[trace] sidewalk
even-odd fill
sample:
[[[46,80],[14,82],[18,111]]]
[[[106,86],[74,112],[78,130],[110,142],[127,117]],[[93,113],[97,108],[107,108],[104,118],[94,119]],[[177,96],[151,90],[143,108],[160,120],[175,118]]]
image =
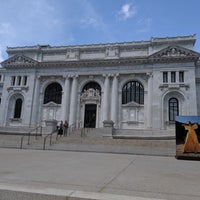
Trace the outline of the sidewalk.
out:
[[[85,196],[91,196],[95,195],[105,197],[106,193],[111,197],[103,199],[118,199],[117,195],[128,195],[127,199],[151,199],[188,200],[200,200],[200,189],[199,191],[200,179],[199,173],[200,169],[200,165],[198,161],[189,161],[177,160],[173,157],[150,156],[118,154],[100,153],[73,152],[63,151],[17,150],[19,149],[0,149],[0,200],[6,189],[11,190],[20,190],[27,191],[31,190],[40,191],[54,191],[61,194],[70,192],[74,194],[88,194]]]

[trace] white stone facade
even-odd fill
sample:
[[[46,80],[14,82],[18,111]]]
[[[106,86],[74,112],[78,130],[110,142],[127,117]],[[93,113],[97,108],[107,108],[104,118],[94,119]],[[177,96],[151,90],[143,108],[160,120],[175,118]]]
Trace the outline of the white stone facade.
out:
[[[123,129],[168,130],[174,128],[174,124],[173,115],[200,115],[200,69],[199,58],[200,54],[193,50],[195,42],[195,35],[188,36],[165,38],[153,38],[149,41],[129,42],[121,43],[89,45],[52,47],[50,46],[10,47],[6,50],[10,58],[1,63],[0,96],[1,100],[0,109],[0,126],[27,126],[31,127],[41,125],[45,126],[45,121],[50,120],[67,120],[71,126],[78,127],[91,127],[100,128],[104,126],[104,121],[112,121],[116,129]],[[48,86],[55,83],[61,88],[62,94],[60,104],[53,100],[45,103],[44,100]],[[86,84],[96,85],[93,87],[84,89]],[[133,93],[130,94],[130,86]],[[168,110],[172,109],[172,113]]]

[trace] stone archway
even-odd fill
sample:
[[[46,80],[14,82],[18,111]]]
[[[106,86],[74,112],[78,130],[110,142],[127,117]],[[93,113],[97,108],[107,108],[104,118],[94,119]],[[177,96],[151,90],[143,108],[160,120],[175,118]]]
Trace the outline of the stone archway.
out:
[[[81,115],[82,127],[93,128],[98,128],[100,123],[100,113],[101,97],[100,92],[98,89],[90,88],[88,89],[84,89],[81,94],[80,101],[81,99]]]
[[[23,122],[23,113],[24,99],[23,95],[19,93],[15,93],[17,94],[13,94],[10,98],[8,104],[8,108],[6,122],[7,125],[17,125],[17,126],[22,124]]]
[[[175,99],[177,100],[178,110],[179,115],[185,115],[187,112],[187,108],[185,98],[183,94],[182,94],[178,91],[171,91],[166,94],[165,95],[163,98],[162,115],[162,127],[164,127],[164,129],[169,129],[174,128],[175,124],[175,121],[170,120],[169,111],[169,105],[170,99]]]

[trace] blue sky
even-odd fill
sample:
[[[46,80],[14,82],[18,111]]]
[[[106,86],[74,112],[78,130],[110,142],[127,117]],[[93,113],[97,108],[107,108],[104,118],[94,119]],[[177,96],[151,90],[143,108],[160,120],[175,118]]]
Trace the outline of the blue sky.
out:
[[[192,123],[198,123],[200,126],[200,116],[177,116],[176,119],[176,121],[183,123],[188,123],[190,121]]]
[[[39,44],[43,45],[48,44],[52,46],[103,43],[122,42],[148,40],[152,37],[163,37],[191,35],[196,34],[197,41],[195,46],[195,50],[200,52],[200,0],[0,0],[0,61],[7,59],[6,47],[23,46],[30,46]]]

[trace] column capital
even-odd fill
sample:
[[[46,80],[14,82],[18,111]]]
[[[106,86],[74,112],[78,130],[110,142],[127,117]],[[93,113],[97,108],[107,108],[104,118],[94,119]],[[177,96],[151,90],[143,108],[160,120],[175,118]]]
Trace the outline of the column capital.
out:
[[[103,77],[107,78],[106,77],[110,78],[111,77],[115,77],[119,76],[119,73],[114,74],[116,73],[109,73],[107,74],[103,74]]]
[[[108,78],[109,76],[109,74],[103,74],[103,77],[107,78],[106,77]]]
[[[119,77],[119,73],[115,73],[117,74],[113,74],[114,79],[115,78],[118,78]]]
[[[153,76],[153,73],[151,72],[147,72],[146,75],[150,78],[154,77]]]
[[[69,79],[70,77],[70,75],[68,74],[64,74],[61,76],[65,79]]]
[[[74,74],[70,76],[74,79],[75,79],[79,77],[79,75],[78,74]]]
[[[72,78],[74,76],[71,74],[67,74],[65,75],[69,78]]]

